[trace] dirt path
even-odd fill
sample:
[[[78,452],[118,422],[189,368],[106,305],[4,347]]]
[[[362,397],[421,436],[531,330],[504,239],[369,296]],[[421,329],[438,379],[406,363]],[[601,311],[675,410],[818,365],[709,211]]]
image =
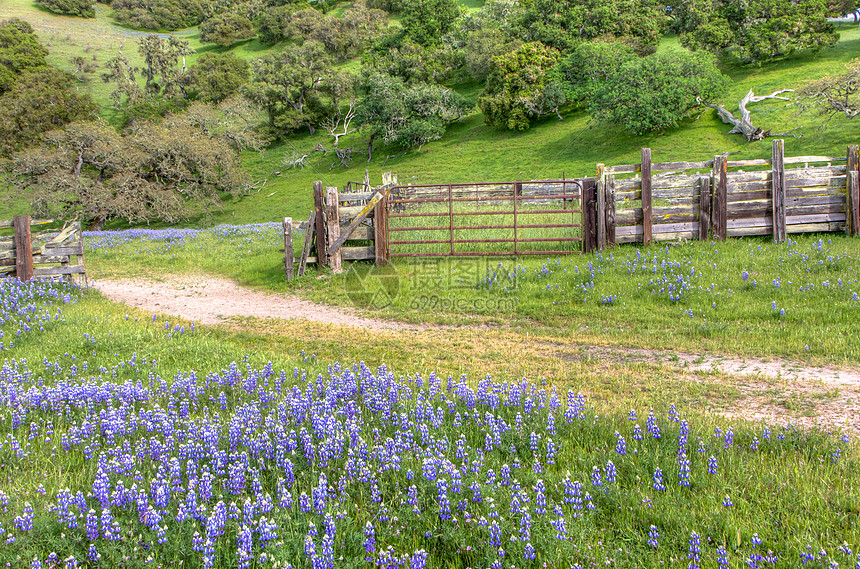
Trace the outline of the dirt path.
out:
[[[160,281],[146,279],[122,280],[97,280],[92,285],[112,300],[149,311],[177,316],[206,325],[215,325],[235,316],[248,316],[261,318],[304,319],[316,322],[374,329],[421,331],[420,326],[363,317],[348,309],[332,307],[300,299],[292,295],[273,293],[269,294],[246,289],[227,279],[189,276],[185,277],[170,277]]]

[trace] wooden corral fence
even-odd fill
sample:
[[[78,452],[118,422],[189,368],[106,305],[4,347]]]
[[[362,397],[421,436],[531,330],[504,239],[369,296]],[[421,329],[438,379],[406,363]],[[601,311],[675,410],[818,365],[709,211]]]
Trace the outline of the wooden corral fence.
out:
[[[31,227],[50,224],[54,220],[32,220],[27,214],[6,220],[0,220],[0,229],[11,228],[15,233],[10,236],[0,236],[0,275],[13,276],[22,281],[27,281],[33,278],[40,278],[60,276],[68,280],[73,280],[77,274],[86,285],[86,275],[81,224],[77,222],[68,223],[62,230],[44,230],[36,233],[32,232]]]
[[[784,157],[784,140],[774,140],[771,159],[733,160],[725,154],[703,162],[652,162],[650,149],[643,149],[640,164],[605,167],[601,163],[597,167],[597,249],[618,243],[663,241],[681,239],[724,239],[728,237],[756,235],[773,235],[776,242],[783,242],[790,233],[844,231],[855,236],[860,231],[858,188],[858,154],[856,146],[849,146],[846,157],[816,156]]]
[[[684,239],[724,239],[737,236],[770,235],[779,243],[792,233],[845,231],[850,235],[860,235],[860,160],[857,146],[849,146],[845,157],[821,156],[784,156],[784,140],[773,140],[771,159],[735,160],[724,154],[702,162],[653,162],[650,149],[642,148],[641,163],[615,166],[597,165],[595,177],[514,182],[398,185],[396,177],[385,173],[382,186],[372,187],[366,175],[364,182],[350,182],[342,191],[314,182],[315,208],[307,221],[284,220],[286,272],[289,280],[295,273],[294,264],[299,263],[298,274],[303,274],[307,263],[318,262],[340,272],[342,260],[374,260],[380,264],[393,257],[559,254],[586,252],[621,243],[645,243]],[[295,229],[306,229],[301,248],[293,244],[292,234]]]

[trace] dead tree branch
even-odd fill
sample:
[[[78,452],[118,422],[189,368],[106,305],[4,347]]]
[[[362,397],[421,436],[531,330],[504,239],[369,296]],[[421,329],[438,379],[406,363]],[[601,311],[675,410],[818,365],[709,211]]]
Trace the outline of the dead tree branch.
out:
[[[755,126],[751,123],[750,112],[747,108],[748,104],[758,102],[769,99],[790,100],[789,98],[778,96],[786,92],[793,92],[793,89],[782,89],[774,92],[769,95],[756,96],[752,90],[741,100],[738,107],[740,112],[740,118],[736,117],[722,106],[710,103],[697,99],[699,103],[716,110],[721,120],[726,124],[734,125],[729,134],[737,133],[742,134],[749,142],[761,140],[772,135],[771,130],[764,130]]]
[[[333,147],[337,147],[339,143],[339,138],[358,131],[358,127],[349,128],[356,115],[354,105],[351,103],[346,113],[342,116],[339,111],[335,116],[327,118],[322,122],[321,126],[328,130],[329,134],[334,137]]]

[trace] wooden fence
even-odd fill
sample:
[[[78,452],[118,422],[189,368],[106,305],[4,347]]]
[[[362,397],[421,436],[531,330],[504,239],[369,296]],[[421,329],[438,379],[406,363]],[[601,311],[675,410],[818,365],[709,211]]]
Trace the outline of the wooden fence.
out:
[[[382,186],[372,187],[366,175],[364,182],[351,182],[343,192],[314,183],[315,208],[306,222],[284,221],[286,271],[288,280],[295,274],[294,265],[299,262],[298,274],[303,274],[307,262],[318,262],[340,272],[342,260],[374,260],[380,264],[395,256],[555,254],[599,250],[615,244],[690,239],[724,239],[737,236],[770,235],[779,243],[792,233],[845,231],[850,235],[860,235],[860,160],[857,146],[849,147],[845,157],[821,156],[784,156],[784,140],[773,140],[771,159],[735,160],[725,154],[700,162],[652,162],[651,150],[643,147],[640,163],[614,166],[597,165],[595,177],[521,182],[418,185],[398,185],[396,177],[385,173]],[[513,243],[512,251],[467,250],[456,250],[458,244]],[[520,245],[541,242],[582,242],[573,249],[542,251]],[[513,231],[512,235],[490,235],[477,239],[456,238],[456,230]],[[427,253],[391,252],[391,246],[405,245],[438,245],[441,249]],[[575,217],[530,224],[524,216],[547,213]],[[499,221],[474,224],[454,221],[457,216],[498,216]],[[550,229],[562,232],[551,237],[526,237],[519,231]],[[402,227],[391,219],[424,217],[425,222]],[[307,228],[301,248],[293,245],[292,230]],[[455,204],[466,204],[484,211],[454,211]],[[426,233],[434,231],[448,234],[428,239]]]
[[[789,233],[844,231],[855,236],[860,229],[858,189],[858,155],[856,146],[849,147],[846,157],[816,156],[784,157],[784,140],[774,140],[771,159],[732,160],[724,154],[703,162],[680,162],[652,163],[650,149],[643,149],[640,164],[605,167],[601,164],[597,165],[596,232],[596,249],[618,243],[643,242],[682,239],[724,239],[728,237],[756,235],[773,235],[776,242],[784,241]]]
[[[33,278],[53,277],[60,276],[70,281],[78,274],[86,285],[83,241],[80,222],[72,222],[59,231],[55,230],[44,230],[36,233],[32,232],[31,227],[50,224],[53,220],[31,220],[30,216],[22,215],[8,220],[0,220],[0,229],[12,229],[15,234],[8,236],[0,236],[0,275],[13,276],[23,281],[27,281]]]

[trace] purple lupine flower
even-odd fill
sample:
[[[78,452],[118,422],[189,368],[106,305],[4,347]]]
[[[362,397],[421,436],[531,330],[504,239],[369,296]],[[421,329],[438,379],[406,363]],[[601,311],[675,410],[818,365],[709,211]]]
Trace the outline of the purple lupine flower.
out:
[[[664,483],[662,470],[658,466],[655,470],[653,477],[653,482],[652,487],[659,491],[666,490],[666,487]]]
[[[719,569],[728,569],[729,566],[728,561],[728,554],[726,548],[721,545],[717,547],[717,561]]]
[[[712,455],[708,459],[708,474],[716,474],[718,470],[718,465],[716,457]]]
[[[679,485],[689,487],[690,485],[689,479],[690,475],[690,462],[685,453],[679,459]]]
[[[617,476],[617,469],[613,462],[609,459],[605,468],[606,483],[615,483]]]
[[[622,455],[626,455],[626,442],[623,436],[616,430],[615,435],[617,439],[616,446],[615,450],[617,454]]]
[[[649,538],[647,542],[651,547],[656,548],[659,546],[659,533],[657,527],[651,524],[648,535]]]
[[[699,567],[701,548],[701,542],[700,537],[694,530],[691,534],[689,542],[689,548],[687,558],[691,560],[688,565],[688,569],[698,569]]]

